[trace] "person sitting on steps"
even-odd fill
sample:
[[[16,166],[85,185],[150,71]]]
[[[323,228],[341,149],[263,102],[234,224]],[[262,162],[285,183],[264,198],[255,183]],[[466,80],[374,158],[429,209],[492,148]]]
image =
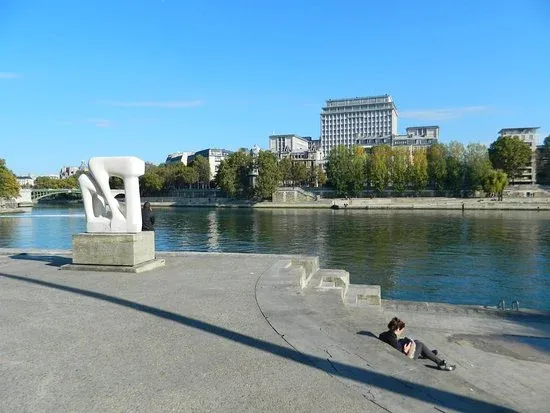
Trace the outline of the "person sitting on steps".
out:
[[[388,344],[413,359],[425,358],[434,362],[440,370],[449,371],[455,370],[456,366],[452,365],[448,365],[445,361],[437,357],[437,350],[431,350],[422,342],[418,340],[413,340],[406,338],[398,340],[398,336],[405,330],[405,323],[395,316],[388,324],[388,330],[379,335],[380,340]]]

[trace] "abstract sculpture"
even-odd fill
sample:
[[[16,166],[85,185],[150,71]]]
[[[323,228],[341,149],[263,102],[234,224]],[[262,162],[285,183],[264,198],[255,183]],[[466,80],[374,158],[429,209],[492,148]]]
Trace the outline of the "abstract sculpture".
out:
[[[94,233],[100,232],[105,233],[136,233],[141,232],[141,211],[139,187],[139,177],[143,175],[145,170],[145,162],[137,157],[92,157],[89,161],[89,174],[83,174],[78,179],[82,193],[87,223],[87,232]],[[125,205],[120,205],[111,192],[108,179],[112,176],[116,176],[123,179],[125,192]]]

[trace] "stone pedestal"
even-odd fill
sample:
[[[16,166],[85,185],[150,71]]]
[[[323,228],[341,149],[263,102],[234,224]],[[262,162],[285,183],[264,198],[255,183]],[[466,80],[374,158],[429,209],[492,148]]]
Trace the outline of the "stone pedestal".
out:
[[[73,262],[62,267],[62,269],[70,270],[132,272],[138,273],[165,265],[164,259],[155,259],[155,235],[153,231],[144,231],[136,233],[86,233],[74,234],[72,242]]]

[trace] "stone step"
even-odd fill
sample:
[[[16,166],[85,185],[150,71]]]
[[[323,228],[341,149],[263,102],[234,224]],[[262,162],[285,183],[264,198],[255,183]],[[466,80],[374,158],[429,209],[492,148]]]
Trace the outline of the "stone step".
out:
[[[319,261],[318,257],[314,256],[296,256],[292,257],[290,265],[293,267],[300,267],[302,268],[299,279],[301,289],[306,288],[311,278],[319,269]]]
[[[337,269],[319,269],[318,259],[313,260],[313,257],[298,257],[292,259],[291,266],[297,271],[301,289],[322,291],[335,290],[340,290],[340,295],[344,304],[348,306],[373,307],[380,308],[381,302],[381,290],[379,285],[350,284],[350,276],[348,271]]]
[[[344,299],[344,303],[347,305],[364,307],[365,306],[373,306],[380,307],[381,303],[381,289],[379,285],[370,285],[354,284],[350,284],[348,287],[347,292]]]

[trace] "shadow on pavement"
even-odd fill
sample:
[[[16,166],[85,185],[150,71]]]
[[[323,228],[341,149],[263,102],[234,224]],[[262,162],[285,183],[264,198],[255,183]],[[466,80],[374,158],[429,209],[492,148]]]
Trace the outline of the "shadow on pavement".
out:
[[[10,255],[10,258],[18,260],[22,260],[37,261],[46,262],[51,266],[60,267],[66,264],[72,263],[72,259],[65,257],[53,255],[37,255],[25,253],[22,253],[14,255]]]
[[[373,333],[369,331],[363,331],[365,330],[357,332],[358,335],[368,336],[369,337],[378,338],[378,336]]]
[[[461,411],[500,412],[512,412],[516,411],[506,407],[466,396],[400,379],[354,366],[334,361],[329,362],[323,358],[302,353],[294,349],[259,339],[199,320],[135,302],[104,294],[32,278],[0,273],[1,277],[48,287],[108,302],[168,320],[254,348],[325,372],[332,375],[396,393],[428,403]]]

